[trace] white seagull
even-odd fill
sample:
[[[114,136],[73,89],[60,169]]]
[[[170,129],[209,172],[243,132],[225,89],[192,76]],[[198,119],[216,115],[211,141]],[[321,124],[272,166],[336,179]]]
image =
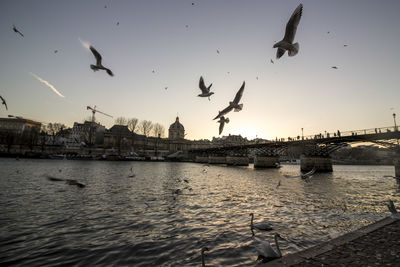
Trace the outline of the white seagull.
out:
[[[219,111],[219,113],[213,120],[217,119],[233,110],[233,108],[235,112],[242,110],[243,106],[243,104],[239,104],[240,101],[243,94],[244,89],[245,85],[245,80],[237,93],[233,101],[231,102],[229,102],[229,106],[223,110],[221,111]]]
[[[92,46],[90,46],[90,49],[94,56],[95,56],[96,60],[96,65],[91,64],[90,66],[93,71],[98,71],[99,69],[106,70],[106,71],[110,76],[114,76],[113,72],[109,69],[104,67],[102,64],[102,57],[98,51]]]
[[[293,43],[299,22],[302,15],[303,6],[301,3],[295,10],[287,23],[284,38],[280,41],[274,44],[273,48],[278,48],[276,56],[277,58],[278,59],[283,56],[286,50],[288,51],[288,55],[290,56],[294,56],[298,53],[299,49],[299,44],[297,43]]]
[[[224,116],[221,116],[219,121],[217,122],[220,123],[219,128],[219,134],[220,136],[222,132],[224,127],[225,123],[229,123],[229,118],[225,118]]]
[[[203,77],[201,75],[199,82],[199,88],[201,89],[202,93],[197,96],[202,97],[208,97],[209,101],[210,99],[210,97],[213,93],[214,95],[214,92],[210,92],[210,89],[212,85],[212,82],[207,88],[205,85]]]

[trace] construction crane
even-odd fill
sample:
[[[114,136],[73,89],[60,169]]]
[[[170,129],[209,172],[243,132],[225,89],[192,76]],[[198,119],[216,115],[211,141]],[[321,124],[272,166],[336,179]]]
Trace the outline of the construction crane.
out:
[[[95,113],[97,112],[99,113],[107,116],[113,118],[112,116],[100,111],[96,109],[96,106],[93,107],[93,108],[89,106],[87,106],[87,110],[91,110],[92,112],[92,123],[96,122],[95,121]]]
[[[96,109],[96,106],[93,107],[87,106],[87,110],[91,110],[92,112],[92,121],[90,125],[89,132],[89,148],[93,147],[92,146],[92,143],[93,129],[95,122],[95,113],[97,112],[104,115],[112,118],[112,116],[100,111]],[[90,149],[89,152],[90,153],[91,153]]]

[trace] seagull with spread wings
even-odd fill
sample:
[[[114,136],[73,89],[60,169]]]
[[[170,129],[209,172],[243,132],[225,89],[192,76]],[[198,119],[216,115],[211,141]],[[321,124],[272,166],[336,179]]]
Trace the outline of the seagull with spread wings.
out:
[[[210,97],[213,93],[214,95],[214,92],[210,92],[210,89],[212,85],[212,82],[207,88],[205,85],[203,77],[201,75],[199,82],[199,88],[201,89],[202,93],[197,96],[202,97],[208,97],[209,101],[210,99]]]
[[[2,102],[2,103],[5,107],[7,111],[8,109],[8,108],[5,100],[1,95],[0,98]]]
[[[220,123],[219,128],[219,134],[220,136],[222,132],[224,127],[225,123],[229,123],[229,118],[225,118],[224,116],[221,116],[219,121],[217,122]]]
[[[288,51],[288,55],[290,56],[294,56],[298,53],[299,49],[299,44],[297,43],[293,43],[297,29],[297,27],[301,18],[302,14],[303,6],[301,3],[295,10],[291,16],[286,26],[285,34],[283,39],[280,41],[274,44],[273,48],[278,48],[276,56],[277,58],[278,59],[283,56],[286,50]]]
[[[16,34],[17,33],[21,35],[21,37],[25,37],[24,36],[15,26],[14,24],[13,26],[13,30]]]
[[[243,108],[243,104],[239,104],[240,101],[243,94],[244,89],[245,85],[245,80],[237,93],[233,101],[231,102],[229,102],[229,106],[224,109],[225,110],[219,111],[219,113],[213,120],[217,119],[223,116],[228,113],[234,109],[235,112],[239,112]]]
[[[102,57],[98,51],[92,46],[90,46],[90,49],[94,56],[95,56],[96,60],[96,65],[91,64],[90,67],[93,71],[97,71],[101,69],[106,71],[110,76],[114,76],[113,72],[109,69],[104,67],[102,64]]]

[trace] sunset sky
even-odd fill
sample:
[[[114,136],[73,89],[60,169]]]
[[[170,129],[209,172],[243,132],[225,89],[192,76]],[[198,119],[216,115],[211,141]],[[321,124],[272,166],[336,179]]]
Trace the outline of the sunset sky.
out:
[[[393,125],[393,113],[400,113],[400,0],[350,0],[329,1],[311,0],[298,1],[240,0],[223,1],[145,0],[140,1],[122,0],[31,1],[1,0],[0,8],[0,95],[6,98],[9,110],[0,107],[0,118],[10,114],[45,122],[60,122],[70,126],[75,122],[81,122],[92,114],[85,107],[96,105],[98,109],[113,116],[113,120],[98,113],[97,121],[110,128],[118,116],[161,123],[167,130],[178,114],[189,139],[210,139],[218,134],[218,124],[213,118],[231,102],[244,80],[246,85],[241,102],[244,106],[242,111],[228,113],[229,121],[222,135],[237,134],[250,138],[260,137],[269,139],[300,135],[303,127],[305,135],[327,132],[353,130],[389,126]],[[295,39],[300,45],[300,52],[294,57],[284,56],[277,61],[273,44],[283,38],[286,24],[293,11],[301,2],[304,8]],[[111,77],[104,71],[93,72],[89,67],[96,62],[91,52],[79,40],[92,44],[103,55],[103,65],[111,69],[116,76]],[[196,96],[200,93],[198,86],[200,76],[204,76],[205,84],[213,83],[211,101]],[[23,38],[12,30],[13,24],[23,33]],[[52,85],[56,92],[44,83],[40,79]]]

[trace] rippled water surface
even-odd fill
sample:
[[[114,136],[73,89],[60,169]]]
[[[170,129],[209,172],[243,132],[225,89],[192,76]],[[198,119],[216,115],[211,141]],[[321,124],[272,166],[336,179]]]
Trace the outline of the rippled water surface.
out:
[[[291,253],[311,246],[380,219],[389,215],[384,202],[391,197],[396,203],[400,203],[400,189],[395,179],[382,177],[386,175],[394,175],[394,166],[334,166],[333,174],[315,174],[308,183],[298,178],[286,179],[283,175],[299,175],[299,165],[284,165],[281,169],[254,170],[252,166],[247,167],[205,166],[194,163],[77,161],[61,160],[0,159],[0,263],[29,266],[75,265],[186,266],[201,266],[200,249],[206,245],[210,250],[206,256],[206,263],[210,266],[253,266],[257,264],[257,253],[254,247],[260,239],[273,243],[273,232],[255,232],[256,239],[252,237],[249,225],[251,212],[255,213],[255,222],[263,220],[270,222],[286,241],[281,241],[280,246],[283,254]],[[84,188],[48,180],[46,175],[64,179],[76,179],[88,185]],[[131,167],[136,176],[131,178]],[[279,179],[282,185],[277,187]]]

